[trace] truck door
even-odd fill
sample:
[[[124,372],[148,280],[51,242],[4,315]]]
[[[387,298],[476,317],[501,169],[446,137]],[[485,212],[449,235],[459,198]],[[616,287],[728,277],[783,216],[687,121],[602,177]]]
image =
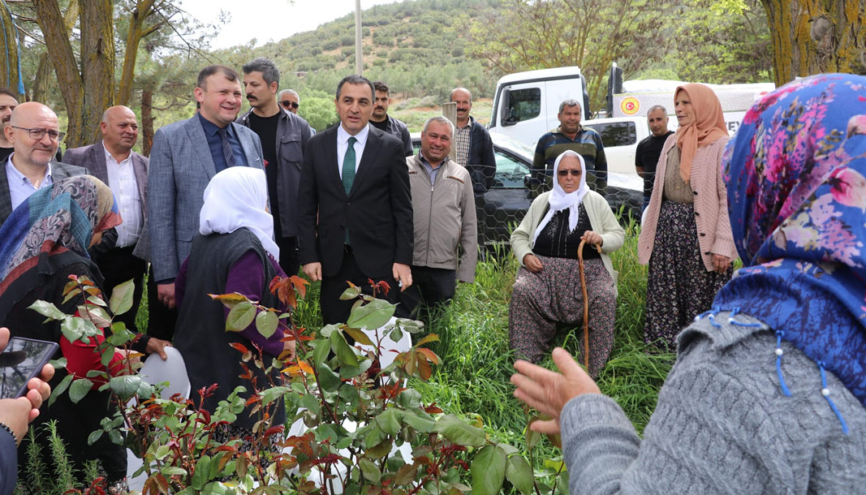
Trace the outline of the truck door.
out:
[[[496,113],[495,131],[522,142],[529,143],[535,142],[546,130],[546,121],[544,113],[544,101],[543,93],[544,81],[527,83],[513,84],[503,88],[499,100],[499,107]]]

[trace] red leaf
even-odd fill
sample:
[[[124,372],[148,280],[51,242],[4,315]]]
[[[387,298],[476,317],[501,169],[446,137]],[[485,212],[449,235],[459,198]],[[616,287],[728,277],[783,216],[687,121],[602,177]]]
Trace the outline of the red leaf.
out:
[[[247,348],[247,347],[240,343],[234,342],[230,344],[231,347],[240,352],[245,354],[249,352]]]
[[[281,425],[277,426],[274,426],[265,431],[264,435],[266,436],[264,437],[270,437],[270,436],[278,433],[282,433],[285,429],[285,427]]]
[[[444,411],[438,407],[437,407],[435,402],[433,402],[433,403],[426,407],[425,410],[428,414],[436,414],[443,413]]]

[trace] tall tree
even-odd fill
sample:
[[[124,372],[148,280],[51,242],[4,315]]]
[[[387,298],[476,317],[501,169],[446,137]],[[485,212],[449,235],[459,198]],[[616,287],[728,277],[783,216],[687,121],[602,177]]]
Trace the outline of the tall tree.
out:
[[[796,77],[825,72],[866,73],[866,0],[761,0],[766,11],[772,39],[773,56],[776,84],[780,85],[792,80]]]

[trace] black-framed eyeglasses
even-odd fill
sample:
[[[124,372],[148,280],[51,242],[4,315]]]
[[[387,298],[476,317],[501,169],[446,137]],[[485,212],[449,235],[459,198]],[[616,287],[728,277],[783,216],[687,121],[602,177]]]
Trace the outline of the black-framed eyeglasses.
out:
[[[568,170],[558,170],[558,174],[559,176],[564,177],[570,174],[571,176],[576,177],[580,176],[582,172],[583,171],[575,169],[572,169]]]
[[[283,107],[287,109],[291,108],[298,109],[299,107],[299,103],[287,100],[285,100],[280,102],[280,103]]]
[[[42,140],[45,136],[47,134],[50,140],[53,142],[61,141],[65,135],[65,133],[52,130],[42,129],[25,128],[16,126],[11,126],[15,129],[24,130],[28,131],[30,138],[38,141]]]

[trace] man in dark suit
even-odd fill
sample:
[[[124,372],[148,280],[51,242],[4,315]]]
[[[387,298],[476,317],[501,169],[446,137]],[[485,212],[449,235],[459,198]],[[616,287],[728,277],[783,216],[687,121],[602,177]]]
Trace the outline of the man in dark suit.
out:
[[[174,290],[174,279],[190,250],[193,237],[199,229],[199,216],[203,201],[203,193],[209,181],[216,173],[232,166],[246,166],[263,169],[263,157],[261,143],[257,135],[249,129],[234,123],[241,106],[242,94],[239,75],[232,68],[212,64],[199,73],[195,95],[201,110],[190,119],[171,124],[160,129],[155,133],[148,174],[148,217],[149,221],[152,271],[150,279],[157,287],[148,286],[148,295],[150,318],[148,334],[169,340],[173,334],[176,317]]]
[[[371,293],[368,280],[385,281],[392,287],[386,297],[392,302],[396,301],[397,291],[407,289],[412,283],[410,266],[413,248],[413,215],[408,172],[402,143],[397,138],[369,126],[375,95],[372,82],[360,76],[348,76],[338,84],[335,103],[341,123],[311,138],[305,151],[298,199],[300,259],[304,271],[310,279],[322,281],[320,304],[325,324],[346,323],[354,301],[341,301],[340,296],[350,282]]]
[[[56,114],[45,105],[35,102],[20,104],[13,112],[9,124],[4,127],[5,138],[12,144],[14,151],[4,163],[5,172],[0,174],[0,227],[5,222],[14,209],[26,200],[32,193],[69,177],[89,173],[85,168],[52,161],[64,134],[59,131],[59,123]]]
[[[146,223],[147,215],[147,179],[148,159],[132,150],[138,138],[138,125],[135,113],[124,105],[105,109],[100,126],[103,140],[95,144],[67,150],[63,157],[64,162],[86,167],[92,175],[109,185],[118,203],[123,223],[116,228],[116,234],[109,240],[106,236],[101,243],[93,248],[99,255],[93,257],[104,277],[105,296],[110,298],[113,290],[117,285],[132,279],[135,285],[132,308],[115,320],[124,322],[126,327],[137,332],[135,319],[143,292],[143,285],[149,251]]]

